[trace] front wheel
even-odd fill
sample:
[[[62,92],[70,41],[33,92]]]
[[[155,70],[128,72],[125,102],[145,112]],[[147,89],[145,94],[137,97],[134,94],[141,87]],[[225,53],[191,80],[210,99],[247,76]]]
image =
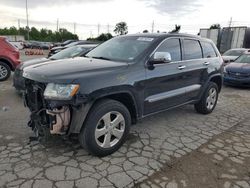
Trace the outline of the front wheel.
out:
[[[131,122],[131,117],[129,112],[127,108],[121,103],[117,101],[113,100],[105,99],[107,100],[102,100],[98,102],[93,107],[88,115],[83,128],[80,133],[79,138],[80,144],[92,154],[101,157],[109,155],[113,153],[119,149],[125,141],[128,135]]]
[[[0,62],[0,81],[5,81],[6,80],[10,77],[11,73],[11,69],[10,68],[6,63]]]
[[[213,82],[209,82],[208,86],[205,91],[201,99],[195,106],[196,111],[203,114],[207,114],[211,113],[214,109],[217,103],[218,97],[218,88],[217,84]]]

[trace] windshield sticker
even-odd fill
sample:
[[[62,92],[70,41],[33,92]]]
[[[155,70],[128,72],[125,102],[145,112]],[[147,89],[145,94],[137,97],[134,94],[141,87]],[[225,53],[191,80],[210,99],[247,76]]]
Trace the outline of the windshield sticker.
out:
[[[140,37],[136,40],[143,41],[145,41],[150,42],[154,40],[154,38],[144,37]]]

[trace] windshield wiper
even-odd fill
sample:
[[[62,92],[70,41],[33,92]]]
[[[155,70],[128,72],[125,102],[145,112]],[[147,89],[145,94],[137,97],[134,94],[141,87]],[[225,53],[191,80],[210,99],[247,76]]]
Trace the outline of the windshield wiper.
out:
[[[111,59],[104,57],[101,56],[97,57],[94,56],[90,58],[98,59],[107,60],[111,60]],[[87,57],[89,57],[88,55]]]

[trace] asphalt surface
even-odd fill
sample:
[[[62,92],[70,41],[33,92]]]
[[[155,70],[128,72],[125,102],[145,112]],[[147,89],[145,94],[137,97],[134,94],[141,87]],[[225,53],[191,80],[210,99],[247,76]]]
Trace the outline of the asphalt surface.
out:
[[[250,89],[223,87],[217,106],[213,113],[208,115],[197,114],[194,110],[192,105],[185,106],[149,117],[140,122],[131,128],[131,132],[128,140],[120,150],[112,155],[102,158],[93,157],[81,148],[77,140],[73,139],[64,139],[60,137],[54,137],[49,143],[45,144],[28,141],[33,132],[26,126],[29,114],[27,109],[23,107],[22,98],[17,94],[12,86],[12,79],[0,83],[0,187],[19,187],[23,188],[30,187],[81,187],[85,188],[98,187],[185,187],[250,187]]]

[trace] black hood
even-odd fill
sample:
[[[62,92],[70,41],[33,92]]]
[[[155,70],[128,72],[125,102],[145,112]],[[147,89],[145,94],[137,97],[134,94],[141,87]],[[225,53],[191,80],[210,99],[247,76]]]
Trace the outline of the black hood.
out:
[[[37,58],[39,59],[34,59],[26,61],[22,63],[21,63],[19,67],[16,67],[21,70],[22,70],[26,67],[37,64],[45,62],[51,60],[47,58]]]
[[[231,63],[225,67],[226,71],[232,72],[243,73],[250,73],[250,63]]]
[[[51,63],[49,61],[44,63],[40,63],[36,65],[32,65],[25,68],[24,69],[23,77],[40,82],[44,82],[46,83],[50,82],[63,83],[71,83],[75,80],[80,80],[87,77],[92,76],[98,76],[98,74],[104,74],[108,72],[118,70],[128,66],[128,64],[123,62],[116,62],[104,60],[88,58],[80,57],[75,58],[71,59],[56,60]]]
[[[55,47],[51,49],[51,51],[62,50],[68,47],[64,46],[57,46],[59,47]]]

